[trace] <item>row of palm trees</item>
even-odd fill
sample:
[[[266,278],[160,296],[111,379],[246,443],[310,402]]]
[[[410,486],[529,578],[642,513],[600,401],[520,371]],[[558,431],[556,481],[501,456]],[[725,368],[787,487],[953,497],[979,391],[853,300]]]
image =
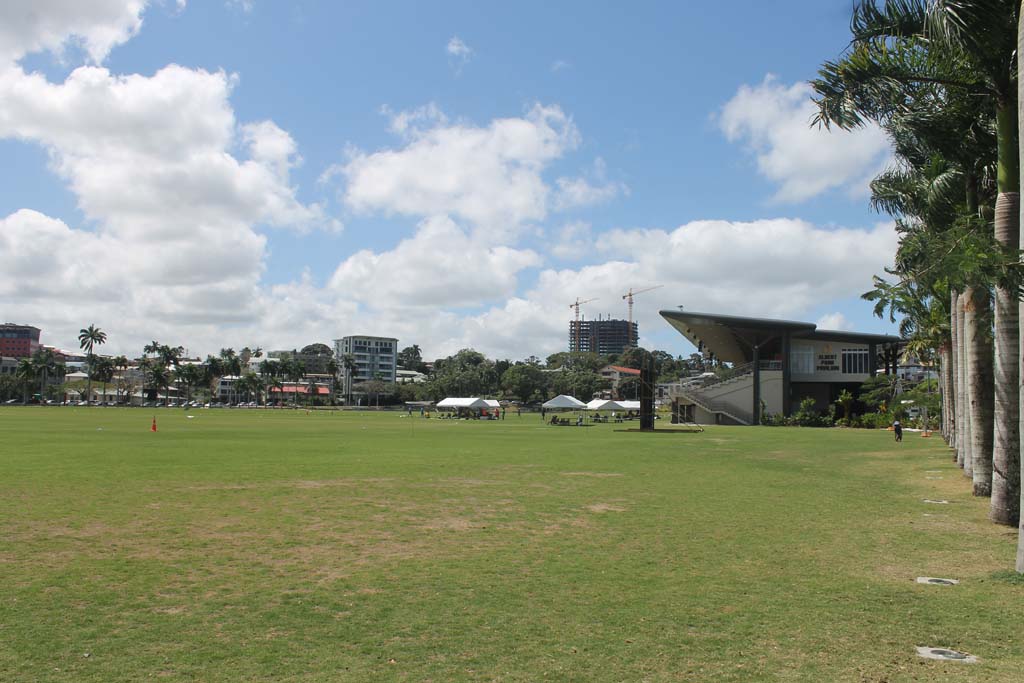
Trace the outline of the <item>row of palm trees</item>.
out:
[[[45,397],[47,387],[52,379],[62,377],[64,373],[64,365],[57,362],[56,354],[51,349],[39,348],[28,358],[21,359],[15,371],[15,377],[20,383],[24,394],[23,401],[28,402],[30,389],[37,388],[41,399]]]
[[[872,182],[872,205],[894,217],[901,237],[894,266],[864,297],[876,303],[876,313],[902,317],[900,332],[911,341],[907,350],[939,362],[944,400],[941,429],[977,496],[991,496],[990,517],[996,523],[1017,526],[1020,522],[1021,497],[1020,416],[1020,293],[1022,284],[1020,255],[1019,86],[1017,53],[1020,0],[862,0],[853,7],[852,42],[839,60],[825,63],[813,83],[818,123],[851,130],[872,122],[882,127],[892,140],[897,162]],[[1017,570],[1024,573],[1024,528],[1019,534]]]
[[[211,396],[218,396],[221,377],[236,377],[230,385],[229,402],[236,403],[241,398],[263,402],[273,390],[283,393],[285,381],[297,387],[306,381],[306,393],[312,403],[320,388],[297,355],[275,360],[264,360],[259,364],[257,373],[247,371],[250,361],[263,357],[262,349],[245,347],[238,353],[232,348],[221,349],[219,355],[208,355],[203,364],[183,363],[184,349],[180,346],[170,346],[154,340],[145,345],[139,367],[143,376],[143,386],[152,400],[158,399],[161,392],[166,396],[172,384],[186,390],[185,401],[191,401],[193,392],[197,387],[208,386]],[[80,331],[79,342],[87,357],[87,400],[91,402],[93,380],[103,382],[106,396],[106,384],[114,380],[118,370],[127,370],[130,361],[124,356],[112,358],[96,356],[95,349],[107,341],[107,334],[93,324]],[[42,371],[44,385],[47,368],[53,374],[57,365],[52,352],[48,351],[49,363],[44,355],[30,363],[26,358],[26,369],[18,373],[37,378]],[[354,358],[349,354],[339,362],[330,357],[325,367],[331,379],[330,395],[333,401],[340,369],[344,368],[351,372],[356,368]],[[294,391],[293,402],[297,404],[299,391]]]

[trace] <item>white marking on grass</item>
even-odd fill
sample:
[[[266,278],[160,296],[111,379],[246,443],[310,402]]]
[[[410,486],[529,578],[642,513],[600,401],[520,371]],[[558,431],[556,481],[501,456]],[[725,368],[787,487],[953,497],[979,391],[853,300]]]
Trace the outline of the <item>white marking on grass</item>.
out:
[[[948,500],[923,499],[923,502],[927,504],[939,504],[943,505],[950,504]]]
[[[916,647],[918,656],[923,658],[947,661],[956,661],[966,663],[975,663],[978,661],[977,657],[958,651],[944,648],[922,647]]]
[[[961,582],[956,579],[941,578],[935,577],[922,577],[916,577],[916,582],[920,584],[935,585],[957,585]]]

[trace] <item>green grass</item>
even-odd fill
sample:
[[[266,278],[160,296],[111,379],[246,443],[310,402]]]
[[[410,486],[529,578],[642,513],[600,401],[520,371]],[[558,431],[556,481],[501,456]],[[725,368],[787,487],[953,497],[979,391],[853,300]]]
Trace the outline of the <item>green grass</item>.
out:
[[[1024,583],[1011,578],[1016,533],[986,522],[986,501],[976,499],[940,440],[910,434],[896,445],[888,432],[712,427],[702,434],[644,435],[605,424],[583,429],[545,427],[535,414],[496,423],[410,419],[387,414],[264,411],[158,410],[159,433],[147,431],[154,411],[86,408],[6,408],[0,419],[0,681],[16,681],[542,681],[1019,681],[1024,667]],[[976,665],[919,660],[915,645],[957,648],[982,658]],[[957,587],[918,586],[919,575],[960,578]],[[922,498],[948,498],[949,506],[923,505]]]

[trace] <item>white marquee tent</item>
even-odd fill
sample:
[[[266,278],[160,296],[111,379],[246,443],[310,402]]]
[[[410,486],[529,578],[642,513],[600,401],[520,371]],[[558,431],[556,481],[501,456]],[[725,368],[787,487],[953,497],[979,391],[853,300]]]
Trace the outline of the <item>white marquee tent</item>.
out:
[[[481,409],[490,407],[484,399],[476,398],[466,398],[450,397],[444,399],[436,404],[436,408],[454,408]]]
[[[545,409],[584,409],[588,405],[571,396],[563,395],[559,395],[541,405]]]
[[[623,406],[618,402],[607,399],[594,399],[586,404],[586,410],[594,411],[607,410],[616,410],[623,409]]]

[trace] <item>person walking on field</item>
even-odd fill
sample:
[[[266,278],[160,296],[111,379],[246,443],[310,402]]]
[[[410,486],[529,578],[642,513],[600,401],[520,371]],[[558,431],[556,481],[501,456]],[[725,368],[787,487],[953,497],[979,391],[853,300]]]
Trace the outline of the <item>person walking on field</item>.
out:
[[[896,443],[902,441],[903,432],[901,424],[899,420],[896,420],[893,424],[894,435]]]

